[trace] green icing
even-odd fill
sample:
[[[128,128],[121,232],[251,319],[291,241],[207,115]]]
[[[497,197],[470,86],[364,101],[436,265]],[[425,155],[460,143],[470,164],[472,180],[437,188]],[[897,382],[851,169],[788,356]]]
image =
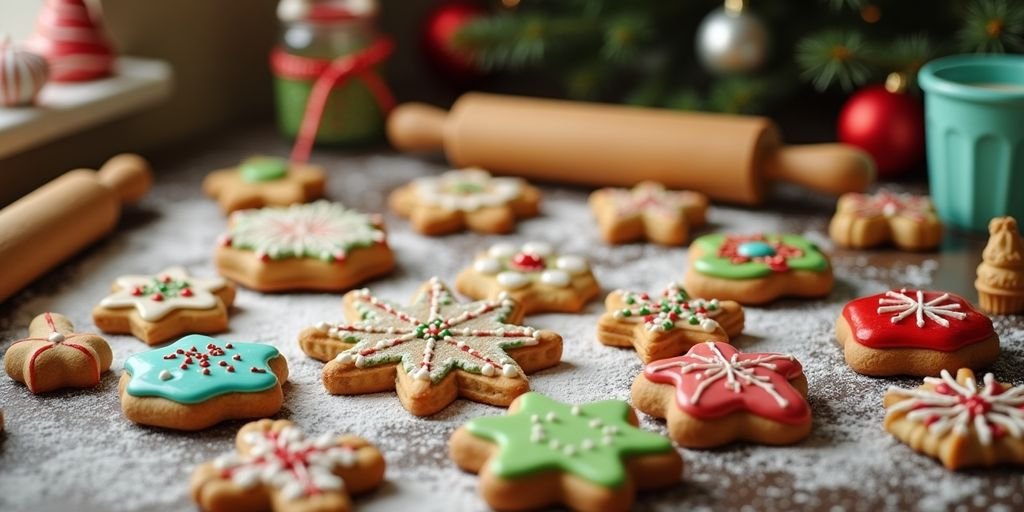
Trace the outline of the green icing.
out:
[[[254,183],[279,180],[286,176],[288,168],[288,163],[283,159],[272,157],[252,157],[244,161],[240,164],[239,171],[243,180],[247,182]]]
[[[476,418],[465,425],[468,431],[478,437],[498,444],[499,452],[490,462],[490,468],[496,475],[506,478],[524,477],[551,470],[568,472],[598,485],[611,488],[623,485],[627,476],[624,458],[630,456],[667,453],[675,449],[667,438],[637,428],[628,422],[630,407],[625,401],[607,400],[576,406],[561,403],[538,393],[530,392],[519,397],[519,411],[506,416]]]
[[[734,263],[728,258],[718,256],[719,249],[725,241],[728,235],[722,234],[713,234],[700,237],[691,243],[695,246],[699,246],[702,256],[693,263],[695,269],[702,274],[720,278],[741,280],[760,278],[771,274],[776,271],[772,270],[767,263],[753,261],[742,263]],[[790,269],[817,272],[824,272],[830,267],[825,255],[811,242],[802,236],[791,234],[765,235],[768,240],[780,240],[785,244],[798,248],[803,252],[803,256],[787,259],[786,263]]]
[[[251,343],[226,343],[204,335],[189,335],[168,346],[133,355],[125,361],[124,368],[131,378],[127,386],[127,394],[138,397],[160,397],[184,404],[200,403],[221,395],[238,392],[260,392],[277,385],[277,377],[270,368],[269,361],[280,355],[277,349],[270,345]],[[209,366],[201,366],[204,359]]]

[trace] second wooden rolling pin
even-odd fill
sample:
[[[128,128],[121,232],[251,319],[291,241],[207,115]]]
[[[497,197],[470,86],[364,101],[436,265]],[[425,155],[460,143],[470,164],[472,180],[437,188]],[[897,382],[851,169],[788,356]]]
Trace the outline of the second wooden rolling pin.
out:
[[[764,117],[707,114],[475,93],[460,96],[449,112],[425,104],[411,103],[397,106],[388,120],[388,134],[393,146],[404,151],[444,150],[451,164],[456,167],[479,166],[496,173],[517,175],[530,178],[598,186],[629,186],[643,180],[655,180],[669,187],[702,192],[717,200],[752,205],[762,202],[768,181],[786,181],[831,194],[862,191],[874,180],[874,163],[868,154],[850,145],[838,144],[783,146],[776,124]]]

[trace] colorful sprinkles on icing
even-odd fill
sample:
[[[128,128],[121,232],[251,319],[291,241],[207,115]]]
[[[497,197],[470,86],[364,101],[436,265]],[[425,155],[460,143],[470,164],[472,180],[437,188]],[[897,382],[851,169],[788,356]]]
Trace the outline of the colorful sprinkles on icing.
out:
[[[277,376],[270,369],[269,361],[281,355],[272,345],[249,343],[222,343],[211,337],[200,335],[189,335],[168,346],[133,355],[124,362],[125,371],[131,376],[127,388],[128,395],[139,397],[158,396],[183,404],[200,403],[224,394],[240,392],[260,392],[274,387],[278,382]]]
[[[712,318],[722,313],[717,299],[691,299],[684,289],[676,282],[669,284],[659,297],[653,299],[648,293],[625,292],[622,297],[627,306],[614,312],[615,318],[641,318],[646,328],[651,331],[667,331],[677,328],[692,329],[699,328],[706,332],[713,332],[720,325]]]
[[[490,471],[502,478],[516,478],[553,470],[564,471],[601,486],[612,488],[622,486],[626,480],[626,458],[632,456],[666,453],[674,449],[668,438],[638,429],[628,421],[630,408],[627,403],[617,400],[608,400],[579,405],[563,404],[538,393],[530,392],[518,397],[519,408],[514,414],[477,418],[467,423],[464,427],[474,436],[494,442],[499,448],[497,455],[490,460]]]
[[[478,257],[474,263],[474,269],[481,274],[492,276],[505,289],[511,290],[523,288],[538,282],[550,286],[564,288],[570,286],[574,277],[589,272],[589,265],[583,257],[556,254],[554,250],[549,244],[541,242],[530,242],[518,247],[504,243],[494,245],[483,255]]]
[[[485,171],[477,168],[448,171],[437,177],[426,177],[415,180],[414,185],[420,200],[429,205],[440,207],[447,210],[469,212],[488,207],[501,206],[520,197],[522,180],[515,178],[495,178]]]
[[[361,314],[361,321],[353,324],[331,324],[324,321],[316,326],[330,337],[355,345],[335,356],[339,363],[354,363],[356,367],[363,368],[398,362],[407,374],[416,379],[439,382],[455,368],[490,377],[518,378],[523,372],[518,365],[504,350],[512,348],[538,344],[539,331],[532,328],[508,325],[503,323],[516,306],[515,302],[507,297],[464,304],[458,303],[447,288],[436,278],[432,278],[426,290],[407,309],[376,298],[366,289],[359,291],[356,306]]]
[[[384,243],[386,238],[379,218],[348,209],[339,204],[326,201],[318,201],[313,203],[292,205],[287,207],[270,207],[254,210],[244,210],[233,213],[231,226],[228,233],[221,239],[223,245],[256,253],[263,260],[278,260],[290,258],[302,258],[317,259],[327,262],[344,261],[350,251]]]
[[[702,236],[692,243],[701,248],[702,256],[694,262],[694,269],[703,274],[728,279],[750,279],[797,270],[820,272],[828,270],[829,264],[826,258],[815,245],[803,237],[791,234],[771,235],[758,234],[752,235],[735,235],[714,234]]]
[[[995,333],[990,319],[976,310],[963,298],[954,294],[938,291],[910,290],[906,288],[855,299],[844,306],[842,315],[850,327],[853,338],[859,344],[876,349],[899,348],[925,349],[951,352],[992,337]]]
[[[157,321],[176,309],[211,309],[216,307],[218,303],[217,297],[212,293],[226,286],[226,281],[221,278],[193,278],[183,267],[171,267],[156,275],[131,275],[119,277],[115,282],[119,290],[104,298],[99,305],[112,309],[135,307],[141,318],[148,321]]]
[[[942,436],[949,434],[961,437],[975,437],[983,446],[991,445],[993,441],[1009,435],[1017,439],[1024,438],[1024,386],[1007,387],[996,381],[992,373],[984,375],[983,385],[979,390],[973,378],[960,385],[947,370],[942,370],[940,378],[926,377],[924,381],[926,385],[915,389],[889,387],[889,392],[905,399],[887,407],[886,416],[904,413],[907,420],[925,425],[931,435]]]

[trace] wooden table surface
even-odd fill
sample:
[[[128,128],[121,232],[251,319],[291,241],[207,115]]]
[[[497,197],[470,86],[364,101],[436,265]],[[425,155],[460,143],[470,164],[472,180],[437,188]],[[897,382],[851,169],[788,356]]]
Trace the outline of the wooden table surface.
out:
[[[887,385],[916,386],[917,379],[871,379],[848,370],[833,337],[834,322],[843,304],[853,298],[903,286],[943,289],[977,300],[972,282],[985,236],[950,232],[939,252],[915,254],[884,250],[866,252],[835,250],[824,232],[835,201],[784,188],[764,210],[714,206],[707,231],[787,231],[805,234],[831,253],[838,283],[828,298],[814,301],[785,300],[764,308],[748,308],[746,334],[735,341],[742,349],[793,353],[806,366],[815,426],[809,439],[789,448],[736,445],[708,451],[681,450],[687,467],[678,487],[640,496],[640,510],[1019,510],[1024,509],[1024,476],[1009,469],[948,472],[933,460],[917,454],[881,430],[881,397]],[[125,358],[147,347],[128,336],[109,336],[116,360],[97,388],[36,396],[7,378],[0,379],[0,406],[6,415],[7,431],[0,436],[0,510],[187,510],[194,507],[187,494],[187,479],[194,465],[231,449],[234,434],[243,422],[230,422],[199,433],[182,433],[136,426],[120,415],[116,386]],[[295,340],[300,329],[321,320],[342,320],[338,294],[264,294],[240,291],[225,340],[268,342],[278,346],[292,367],[281,417],[291,419],[309,432],[352,432],[378,442],[389,463],[387,483],[378,491],[357,501],[358,510],[486,510],[476,494],[476,477],[457,471],[446,456],[447,436],[470,417],[503,413],[501,409],[460,400],[432,418],[414,418],[401,408],[392,392],[349,398],[326,395],[319,380],[322,364],[303,355]],[[267,128],[254,128],[156,156],[159,179],[148,199],[127,212],[118,232],[0,306],[0,350],[23,336],[30,318],[48,309],[68,315],[82,331],[94,331],[89,312],[119,274],[156,272],[171,264],[185,265],[196,275],[212,275],[211,253],[225,220],[213,203],[201,196],[199,185],[204,174],[255,153],[287,155],[288,145]],[[504,237],[463,234],[429,240],[410,231],[408,224],[387,212],[390,242],[398,257],[399,270],[368,285],[381,296],[402,302],[432,274],[449,281],[476,253],[498,240],[544,239],[589,257],[605,291],[620,288],[655,292],[684,273],[686,250],[636,244],[611,248],[601,243],[585,203],[587,190],[547,186],[542,217],[521,223],[517,233]],[[604,309],[599,299],[579,315],[535,315],[525,323],[561,332],[567,345],[561,366],[530,376],[532,388],[564,401],[582,402],[612,397],[625,399],[640,365],[632,351],[603,347],[594,339],[595,321]],[[414,177],[443,170],[443,166],[386,152],[351,155],[320,151],[313,159],[330,169],[329,196],[361,210],[385,213],[386,192]],[[1003,381],[1024,383],[1024,317],[996,318],[1004,353],[992,369]],[[643,417],[643,427],[664,433],[664,423]]]

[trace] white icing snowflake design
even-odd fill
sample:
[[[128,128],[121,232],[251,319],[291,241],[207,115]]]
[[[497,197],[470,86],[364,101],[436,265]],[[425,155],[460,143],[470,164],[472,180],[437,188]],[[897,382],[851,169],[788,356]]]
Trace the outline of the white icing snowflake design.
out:
[[[700,329],[706,332],[714,332],[720,324],[712,318],[722,313],[718,299],[691,299],[687,293],[678,283],[671,282],[659,297],[652,298],[646,293],[623,292],[623,299],[627,306],[614,312],[616,319],[633,318],[642,319],[647,330],[661,332],[668,331],[675,328],[690,329]]]
[[[521,193],[521,180],[514,178],[494,178],[487,172],[478,168],[469,168],[449,171],[437,177],[424,177],[414,181],[418,197],[425,203],[443,208],[447,210],[468,212],[478,210],[485,207],[501,206],[517,198]]]
[[[489,377],[500,375],[511,379],[523,373],[516,362],[506,353],[505,349],[537,344],[541,332],[532,328],[503,324],[504,320],[516,305],[514,301],[504,296],[494,300],[463,304],[456,302],[450,291],[436,278],[432,278],[426,290],[406,309],[376,298],[366,289],[359,291],[357,307],[363,317],[361,322],[350,324],[318,323],[317,328],[329,336],[355,345],[337,355],[336,360],[343,363],[353,363],[360,369],[399,361],[407,374],[417,379],[438,382],[455,368]]]
[[[487,252],[476,259],[473,266],[476,271],[484,275],[493,276],[501,287],[508,290],[523,289],[535,281],[554,287],[565,288],[571,285],[573,277],[590,271],[589,265],[583,257],[568,255],[558,255],[549,244],[541,242],[527,242],[519,248],[511,244],[503,243],[493,245]]]
[[[318,201],[313,203],[239,211],[232,214],[232,223],[228,233],[221,239],[224,246],[253,251],[262,259],[275,260],[289,258],[303,258],[318,259],[329,262],[344,260],[349,252],[354,249],[367,247],[384,242],[386,238],[379,217],[365,214],[346,208],[338,202]]]
[[[990,445],[993,440],[1008,434],[1017,439],[1024,437],[1024,385],[1007,388],[998,382],[991,373],[984,375],[984,386],[979,390],[972,378],[962,385],[954,379],[948,371],[942,370],[940,378],[926,377],[923,382],[933,385],[931,389],[907,389],[890,387],[889,392],[908,398],[894,404],[887,409],[887,416],[904,412],[908,420],[926,425],[930,434],[940,436],[950,433],[959,436],[975,435],[982,445]]]
[[[249,444],[249,452],[245,455],[234,453],[223,455],[214,460],[213,465],[235,484],[245,490],[261,484],[278,489],[283,497],[289,501],[330,491],[340,491],[344,489],[344,481],[333,471],[338,467],[353,467],[357,461],[354,449],[342,445],[331,435],[323,435],[314,440],[308,440],[299,428],[289,426],[278,432],[250,432],[245,435],[244,441]]]
[[[895,324],[912,315],[916,315],[916,326],[924,327],[928,318],[943,327],[949,327],[950,323],[947,318],[962,320],[967,316],[965,312],[956,311],[962,308],[960,304],[953,302],[947,302],[950,297],[947,292],[925,303],[924,292],[918,290],[914,296],[908,295],[906,289],[901,289],[898,293],[894,291],[888,291],[884,297],[879,298],[878,314],[889,313],[897,313],[891,317],[891,322]]]
[[[157,321],[176,309],[191,309],[200,310],[211,309],[217,306],[217,297],[212,293],[226,286],[226,281],[220,277],[208,278],[192,278],[184,267],[174,266],[154,275],[127,275],[117,278],[115,282],[118,290],[100,301],[100,305],[105,308],[115,309],[135,307],[141,319],[148,321]]]

